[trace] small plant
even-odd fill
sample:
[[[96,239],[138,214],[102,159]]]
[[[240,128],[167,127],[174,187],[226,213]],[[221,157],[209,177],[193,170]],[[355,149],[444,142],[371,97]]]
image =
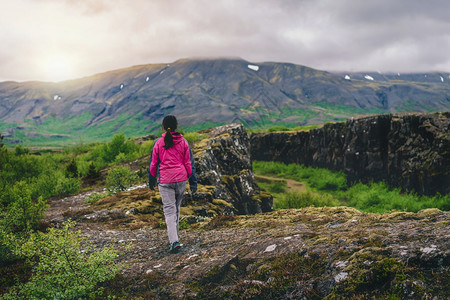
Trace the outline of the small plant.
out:
[[[101,294],[101,290],[96,290],[97,283],[111,279],[119,272],[122,266],[114,264],[114,260],[118,254],[112,245],[97,251],[92,244],[82,238],[80,230],[75,232],[70,229],[74,226],[74,222],[65,222],[61,229],[50,228],[47,233],[38,232],[32,234],[18,251],[18,255],[26,257],[29,264],[33,266],[33,274],[27,283],[18,285],[5,295],[5,299],[77,299],[87,297],[91,298]]]
[[[71,178],[77,178],[79,174],[77,164],[75,160],[76,159],[72,159],[70,163],[66,166],[66,170],[65,171],[66,177]]]
[[[129,187],[136,181],[136,176],[131,170],[129,166],[118,166],[109,171],[106,180],[106,186],[107,190],[113,193],[126,190]]]
[[[184,218],[180,220],[179,225],[179,230],[184,230],[189,228],[191,224],[189,222],[186,218]]]
[[[86,204],[87,202],[88,204],[97,202],[97,201],[106,197],[110,194],[108,193],[94,193],[90,195],[85,199]]]
[[[91,162],[89,165],[88,171],[86,177],[86,178],[91,179],[96,179],[100,177],[100,172],[96,169],[95,165]]]

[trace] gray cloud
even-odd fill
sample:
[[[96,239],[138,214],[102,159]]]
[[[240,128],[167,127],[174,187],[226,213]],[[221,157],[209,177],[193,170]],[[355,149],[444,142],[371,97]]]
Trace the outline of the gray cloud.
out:
[[[114,1],[98,0],[23,0],[4,3],[0,15],[0,80],[57,80],[85,76],[109,70],[138,64],[168,62],[187,57],[201,57],[234,56],[256,62],[267,61],[291,62],[325,70],[342,70],[355,71],[362,70],[408,72],[450,70],[450,22],[446,14],[450,9],[450,2],[443,0],[376,0],[299,0],[219,0],[215,1],[201,0]]]

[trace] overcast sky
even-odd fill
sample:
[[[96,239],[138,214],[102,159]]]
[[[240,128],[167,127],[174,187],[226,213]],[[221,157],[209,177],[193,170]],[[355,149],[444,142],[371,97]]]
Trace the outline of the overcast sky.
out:
[[[169,63],[181,58],[198,57],[240,57],[254,63],[266,61],[289,62],[329,71],[343,71],[418,72],[439,71],[450,72],[450,1],[446,0],[173,0],[0,0],[0,81],[10,80],[23,81],[29,80],[56,81],[81,77],[133,65],[155,63]]]

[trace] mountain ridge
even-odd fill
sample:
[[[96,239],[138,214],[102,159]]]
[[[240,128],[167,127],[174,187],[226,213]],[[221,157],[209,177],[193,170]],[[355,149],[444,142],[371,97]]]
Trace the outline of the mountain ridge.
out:
[[[127,68],[109,71],[82,78],[57,83],[41,82],[0,82],[0,130],[10,142],[27,142],[45,135],[94,136],[98,138],[106,138],[123,131],[142,135],[159,129],[161,118],[168,113],[177,115],[181,124],[188,129],[201,129],[226,123],[240,122],[251,128],[265,128],[278,124],[297,126],[341,120],[355,115],[409,111],[441,111],[450,109],[450,75],[442,73],[402,75],[398,76],[372,73],[332,73],[290,63],[276,63],[270,62],[252,63],[242,59],[224,58],[220,59],[181,59],[169,64],[158,64],[138,65]],[[60,125],[49,128],[50,123]],[[363,78],[368,75],[372,80]]]

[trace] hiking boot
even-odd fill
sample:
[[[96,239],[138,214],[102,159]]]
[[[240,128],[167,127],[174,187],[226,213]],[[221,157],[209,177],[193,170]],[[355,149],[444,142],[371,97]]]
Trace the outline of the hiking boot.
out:
[[[177,241],[176,241],[172,243],[169,250],[171,254],[172,253],[176,253],[180,250],[181,246],[181,244]]]

